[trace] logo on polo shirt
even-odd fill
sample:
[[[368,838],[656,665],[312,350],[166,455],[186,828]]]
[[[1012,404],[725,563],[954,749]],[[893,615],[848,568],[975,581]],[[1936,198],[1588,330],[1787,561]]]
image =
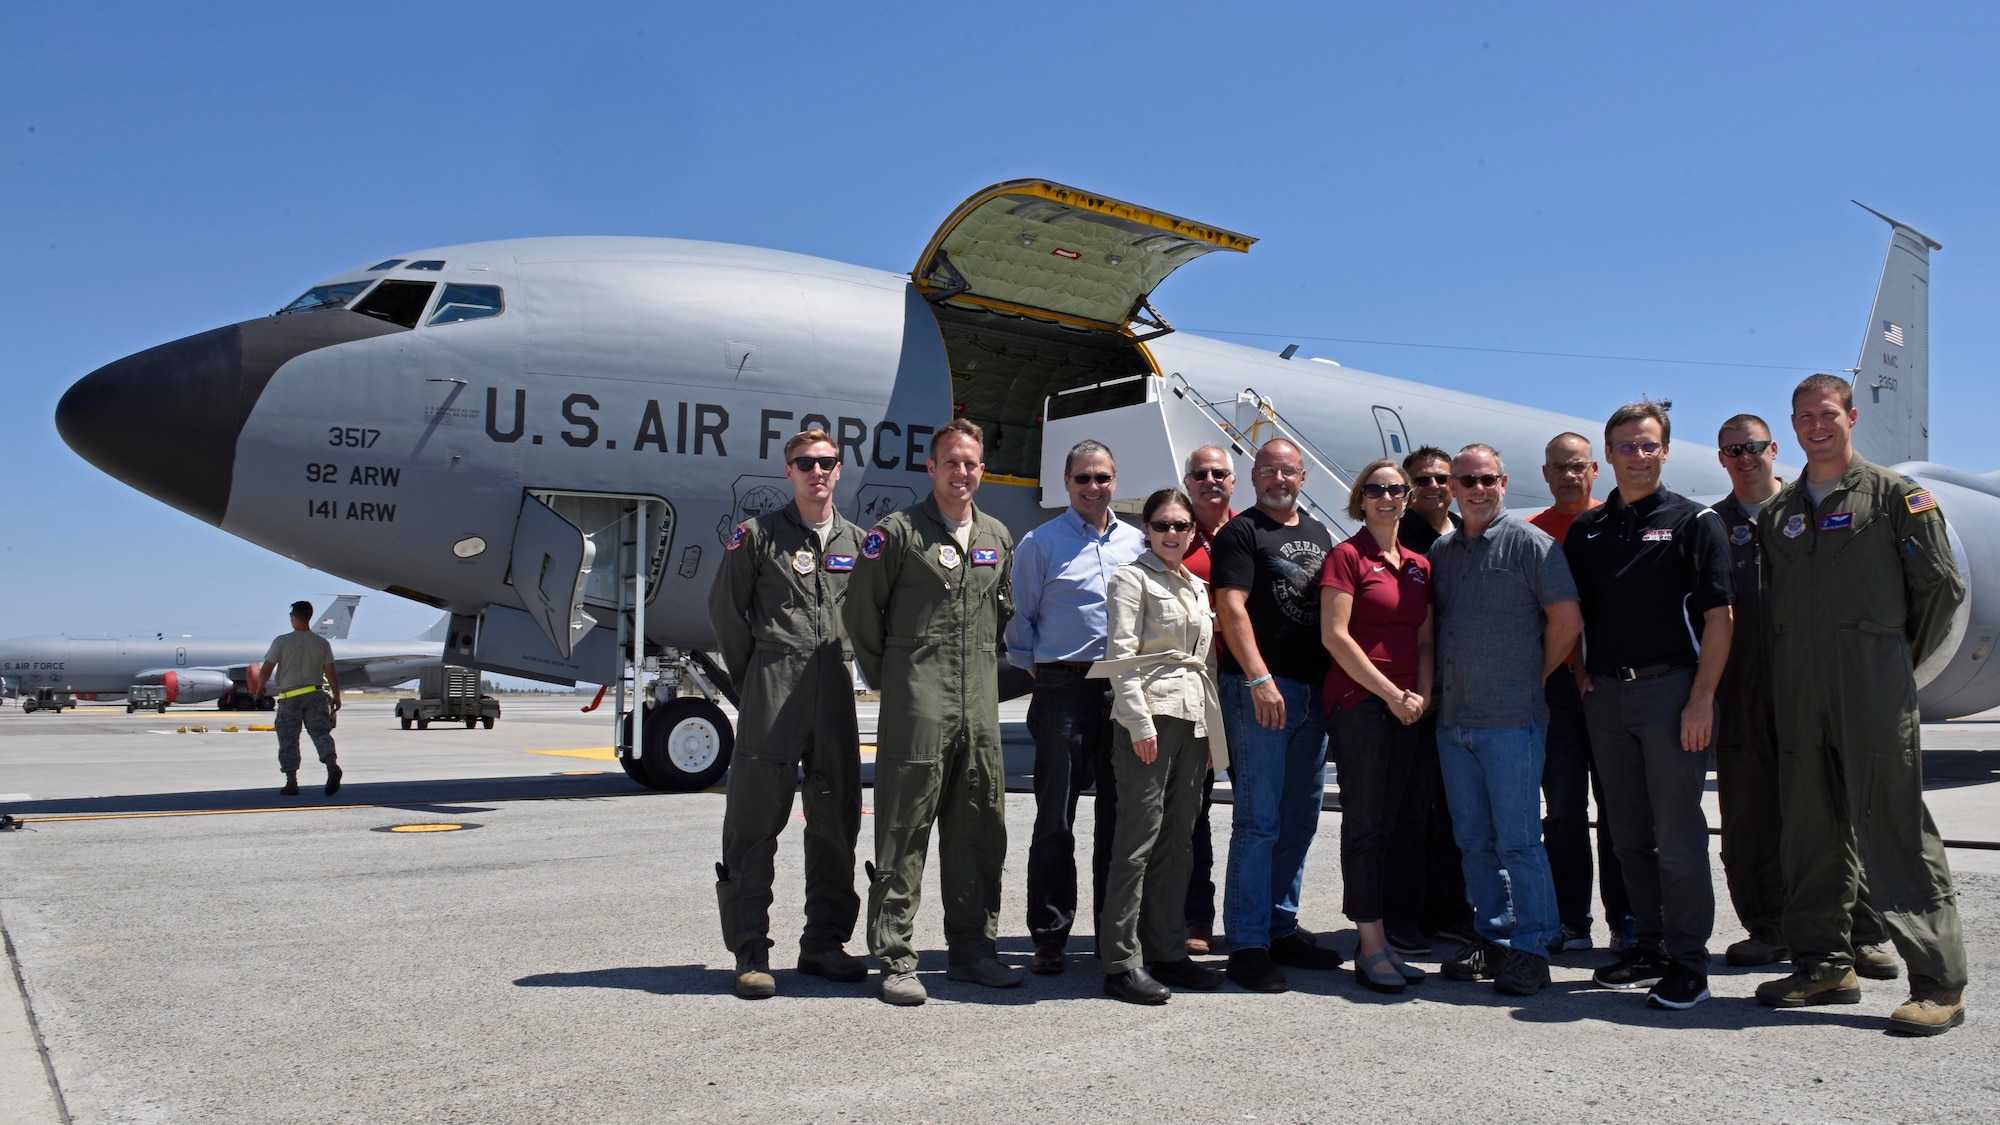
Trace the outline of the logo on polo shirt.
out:
[[[1645,530],[1642,535],[1642,542],[1670,542],[1673,538],[1673,528],[1658,528]]]

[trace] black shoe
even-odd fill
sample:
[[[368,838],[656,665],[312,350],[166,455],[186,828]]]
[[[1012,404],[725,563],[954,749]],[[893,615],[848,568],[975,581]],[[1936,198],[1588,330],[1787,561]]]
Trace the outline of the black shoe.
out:
[[[299,789],[295,772],[287,772],[285,784],[279,791],[281,795],[290,796],[299,794]]]
[[[1433,952],[1433,947],[1413,925],[1405,928],[1387,930],[1386,940],[1389,947],[1401,955],[1423,957],[1430,956]]]
[[[1675,1010],[1689,1009],[1710,998],[1706,975],[1695,971],[1678,962],[1669,962],[1663,977],[1652,989],[1647,998],[1648,1004]]]
[[[1267,949],[1255,947],[1233,949],[1229,955],[1226,972],[1228,979],[1251,991],[1269,993],[1281,993],[1289,990],[1289,985],[1283,973],[1274,962]]]
[[[1495,992],[1515,996],[1531,996],[1549,986],[1551,981],[1549,960],[1521,950],[1509,950],[1506,954],[1504,964],[1494,981]]]
[[[1509,952],[1494,943],[1482,938],[1476,938],[1464,946],[1451,958],[1441,963],[1440,972],[1448,979],[1462,981],[1492,980],[1498,976]]]
[[[1344,965],[1345,959],[1337,950],[1317,944],[1306,931],[1300,930],[1272,941],[1269,950],[1270,959],[1280,965],[1297,968],[1326,971],[1335,970]]]
[[[1032,973],[1043,975],[1051,975],[1064,973],[1066,966],[1065,948],[1060,942],[1038,945],[1030,959],[1029,968]]]
[[[1177,961],[1151,963],[1146,967],[1153,979],[1162,984],[1198,991],[1211,991],[1221,988],[1225,978],[1223,973],[1199,964],[1186,958]]]
[[[865,964],[840,947],[824,950],[801,950],[797,963],[797,970],[804,975],[818,976],[838,983],[853,983],[863,981],[868,974]]]
[[[1171,997],[1171,991],[1156,980],[1142,967],[1121,973],[1110,973],[1105,976],[1104,989],[1106,995],[1130,1003],[1144,1005],[1164,1005]]]
[[[328,772],[324,790],[325,795],[332,796],[340,790],[343,772],[337,763],[329,763],[327,767]]]
[[[1629,951],[1614,964],[1598,969],[1593,975],[1593,981],[1599,987],[1623,990],[1631,990],[1651,988],[1660,983],[1669,971],[1670,963],[1662,953],[1642,948]]]

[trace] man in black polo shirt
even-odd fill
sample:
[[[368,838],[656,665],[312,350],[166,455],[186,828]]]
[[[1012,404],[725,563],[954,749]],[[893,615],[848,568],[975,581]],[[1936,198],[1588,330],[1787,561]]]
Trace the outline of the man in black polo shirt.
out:
[[[1708,998],[1707,961],[1715,908],[1703,796],[1716,723],[1715,696],[1728,656],[1733,625],[1731,567],[1725,529],[1716,513],[1660,486],[1671,426],[1659,405],[1644,401],[1619,408],[1606,424],[1607,451],[1618,485],[1604,505],[1576,517],[1564,543],[1585,616],[1585,670],[1578,674],[1594,754],[1601,772],[1614,843],[1635,916],[1637,942],[1618,962],[1595,973],[1598,986],[1621,989],[1650,988],[1650,1004],[1684,1010]]]

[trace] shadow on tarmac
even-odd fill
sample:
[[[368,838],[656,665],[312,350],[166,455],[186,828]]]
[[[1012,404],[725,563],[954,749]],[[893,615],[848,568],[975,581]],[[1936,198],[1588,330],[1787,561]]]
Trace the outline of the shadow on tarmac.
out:
[[[67,799],[40,799],[11,803],[3,811],[27,819],[84,816],[283,810],[289,808],[322,808],[380,806],[405,808],[419,812],[468,812],[489,810],[464,808],[466,804],[479,802],[624,796],[654,793],[619,772],[582,776],[544,775],[490,778],[361,783],[347,782],[335,797],[325,797],[320,785],[302,781],[298,796],[280,796],[275,786],[246,789],[166,793]]]

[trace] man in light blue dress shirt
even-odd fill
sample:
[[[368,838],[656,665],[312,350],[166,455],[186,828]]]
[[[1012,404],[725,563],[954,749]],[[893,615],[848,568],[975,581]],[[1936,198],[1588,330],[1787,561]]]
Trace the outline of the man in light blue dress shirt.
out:
[[[1028,859],[1027,924],[1036,947],[1030,966],[1036,973],[1061,973],[1065,966],[1064,948],[1076,916],[1077,896],[1074,823],[1079,794],[1096,784],[1093,854],[1093,920],[1101,910],[1115,816],[1116,795],[1109,760],[1112,742],[1109,681],[1085,679],[1091,664],[1104,657],[1107,634],[1106,583],[1114,569],[1137,558],[1146,548],[1140,531],[1111,514],[1117,474],[1111,451],[1099,442],[1079,442],[1066,457],[1064,481],[1072,506],[1022,537],[1016,548],[1013,573],[1015,612],[1005,631],[1008,660],[1035,677],[1027,723],[1037,746],[1034,779],[1037,812]]]

